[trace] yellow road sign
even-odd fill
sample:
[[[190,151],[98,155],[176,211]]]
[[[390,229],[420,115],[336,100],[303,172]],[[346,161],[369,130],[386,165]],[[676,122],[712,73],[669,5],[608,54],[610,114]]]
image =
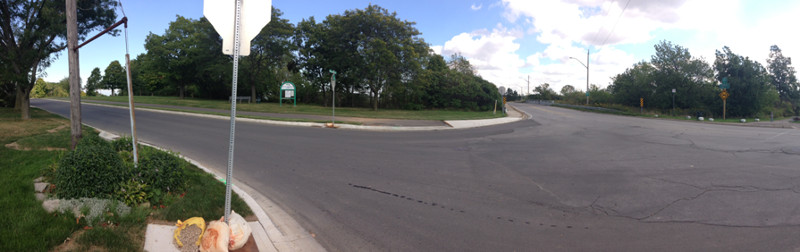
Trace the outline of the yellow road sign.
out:
[[[724,100],[725,100],[729,97],[729,93],[725,90],[719,94],[720,97]]]
[[[640,107],[643,107],[643,98],[640,98]]]

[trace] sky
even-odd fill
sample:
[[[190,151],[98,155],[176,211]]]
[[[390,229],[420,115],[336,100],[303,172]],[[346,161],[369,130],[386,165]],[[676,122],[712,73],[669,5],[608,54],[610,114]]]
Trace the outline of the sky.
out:
[[[587,49],[589,53],[589,82],[605,88],[613,81],[611,78],[640,61],[649,61],[655,51],[653,46],[663,40],[685,47],[695,57],[704,58],[709,64],[713,63],[715,51],[727,45],[735,53],[758,61],[766,66],[770,45],[778,45],[786,57],[800,56],[800,35],[795,28],[800,22],[800,1],[786,0],[514,0],[439,0],[432,1],[362,0],[313,1],[304,0],[272,0],[272,5],[282,11],[285,18],[294,24],[313,16],[319,22],[330,14],[342,14],[346,10],[363,9],[372,3],[396,13],[400,19],[414,22],[422,37],[435,52],[448,58],[455,53],[460,53],[470,61],[479,75],[498,86],[503,86],[524,93],[545,82],[558,93],[564,85],[571,85],[580,90],[586,90],[586,77]],[[177,15],[198,20],[203,16],[203,2],[199,0],[122,0],[122,7],[116,11],[121,19],[123,9],[128,19],[128,48],[131,59],[145,52],[144,45],[145,37],[151,33],[162,35]],[[119,60],[124,66],[126,49],[124,29],[118,37],[103,36],[80,49],[80,75],[85,81],[93,68],[98,67],[102,71],[114,60]],[[46,71],[45,80],[55,82],[68,76],[67,54],[62,53]]]

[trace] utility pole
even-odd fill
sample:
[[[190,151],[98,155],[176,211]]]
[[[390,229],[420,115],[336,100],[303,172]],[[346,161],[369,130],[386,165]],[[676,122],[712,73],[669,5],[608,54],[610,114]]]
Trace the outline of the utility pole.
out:
[[[589,63],[589,50],[587,47],[587,61],[586,66],[587,72],[586,83],[587,81],[586,88],[586,105],[590,104],[589,103]]]
[[[81,106],[80,89],[79,66],[79,58],[77,46],[78,44],[77,21],[77,13],[76,0],[66,0],[67,45],[69,70],[69,76],[70,112],[70,117],[71,139],[70,149],[74,150],[78,142],[82,136],[81,127]]]
[[[588,48],[587,50],[587,60],[586,64],[585,64],[576,58],[572,57],[568,57],[571,59],[573,59],[577,61],[581,64],[586,68],[586,105],[590,104],[589,103],[589,52],[590,52]]]

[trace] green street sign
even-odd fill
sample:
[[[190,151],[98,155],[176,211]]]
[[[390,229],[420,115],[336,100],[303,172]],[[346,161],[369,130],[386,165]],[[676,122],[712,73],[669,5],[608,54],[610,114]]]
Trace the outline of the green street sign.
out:
[[[588,98],[589,96],[589,92],[587,90],[586,95]]]
[[[727,77],[723,77],[722,82],[722,84],[720,86],[721,89],[729,89],[730,87],[730,86],[728,82],[728,78]]]

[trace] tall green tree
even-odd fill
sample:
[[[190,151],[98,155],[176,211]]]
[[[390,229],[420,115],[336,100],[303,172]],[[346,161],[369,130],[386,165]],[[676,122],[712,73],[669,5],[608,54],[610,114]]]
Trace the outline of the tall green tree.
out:
[[[97,94],[97,90],[103,88],[102,83],[103,76],[102,76],[99,68],[95,67],[92,71],[90,75],[87,79],[87,83],[85,87],[86,92],[87,96],[96,96]]]
[[[714,96],[713,71],[706,61],[701,58],[692,57],[687,48],[674,44],[668,41],[662,41],[654,46],[656,53],[651,58],[650,65],[654,67],[652,79],[652,92],[654,92],[650,97],[648,104],[655,108],[668,109],[672,107],[672,89],[676,89],[676,106],[680,108],[692,108],[707,109],[705,104],[710,104]],[[633,97],[637,102],[639,97]]]
[[[654,85],[656,76],[655,73],[656,69],[650,63],[644,62],[636,63],[632,68],[626,69],[624,73],[619,74],[612,78],[613,82],[608,88],[614,94],[614,102],[625,105],[639,107],[639,98],[644,98],[648,103],[648,107],[654,106],[651,102],[655,96],[659,96],[658,90],[658,86]],[[664,104],[660,104],[659,107],[663,108]]]
[[[115,92],[115,89],[120,89],[120,95],[127,84],[125,69],[121,65],[119,61],[113,60],[107,67],[104,72],[104,76],[101,81],[103,89],[109,89],[111,92],[111,96],[114,96]]]
[[[770,77],[764,67],[759,63],[746,57],[741,56],[734,53],[727,46],[721,51],[717,50],[714,65],[717,80],[721,82],[723,78],[727,78],[730,87],[727,91],[731,94],[727,100],[728,114],[732,116],[756,116],[765,109],[768,108],[778,100],[778,94],[770,82]]]
[[[166,84],[165,89],[172,90],[171,94],[176,94],[183,99],[190,90],[191,94],[206,98],[222,98],[227,97],[225,90],[231,86],[224,81],[230,79],[230,65],[231,57],[221,53],[221,39],[208,21],[204,18],[197,20],[189,19],[178,15],[175,21],[171,22],[168,28],[163,35],[149,34],[145,40],[146,58],[142,65],[146,68],[149,76],[144,77],[155,84]]]
[[[2,90],[14,89],[13,95],[5,91],[1,93],[4,106],[8,106],[11,99],[15,100],[15,107],[20,109],[22,119],[30,119],[29,104],[29,96],[38,76],[48,67],[55,58],[58,52],[66,48],[66,7],[64,1],[50,0],[40,0],[18,1],[0,1],[0,67],[0,85],[4,86]],[[81,0],[77,4],[78,39],[83,40],[89,32],[107,27],[114,23],[116,16],[114,9],[118,2],[111,0]]]
[[[342,15],[330,15],[320,24],[315,23],[313,18],[299,23],[296,39],[299,49],[300,63],[305,69],[307,75],[326,90],[325,86],[330,76],[326,71],[332,69],[337,70],[337,90],[345,90],[354,104],[358,93],[369,93],[370,106],[376,111],[382,99],[388,99],[393,90],[400,95],[407,94],[407,90],[401,87],[412,80],[420,68],[420,62],[428,53],[428,47],[419,36],[419,31],[414,27],[415,23],[398,19],[397,14],[371,3],[366,9],[348,10]]]
[[[800,112],[800,87],[796,75],[796,71],[792,65],[791,58],[783,56],[781,49],[776,45],[771,45],[769,57],[767,60],[768,65],[767,67],[770,77],[770,81],[779,94],[780,100],[783,102],[790,102],[796,116]]]
[[[277,94],[279,89],[280,82],[288,80],[289,75],[287,65],[293,61],[292,51],[296,48],[292,40],[294,33],[294,26],[290,23],[288,19],[281,18],[283,14],[279,9],[272,7],[270,23],[266,25],[251,43],[250,55],[242,59],[241,63],[240,72],[241,78],[250,88],[251,101],[255,102],[257,97],[258,91]]]

